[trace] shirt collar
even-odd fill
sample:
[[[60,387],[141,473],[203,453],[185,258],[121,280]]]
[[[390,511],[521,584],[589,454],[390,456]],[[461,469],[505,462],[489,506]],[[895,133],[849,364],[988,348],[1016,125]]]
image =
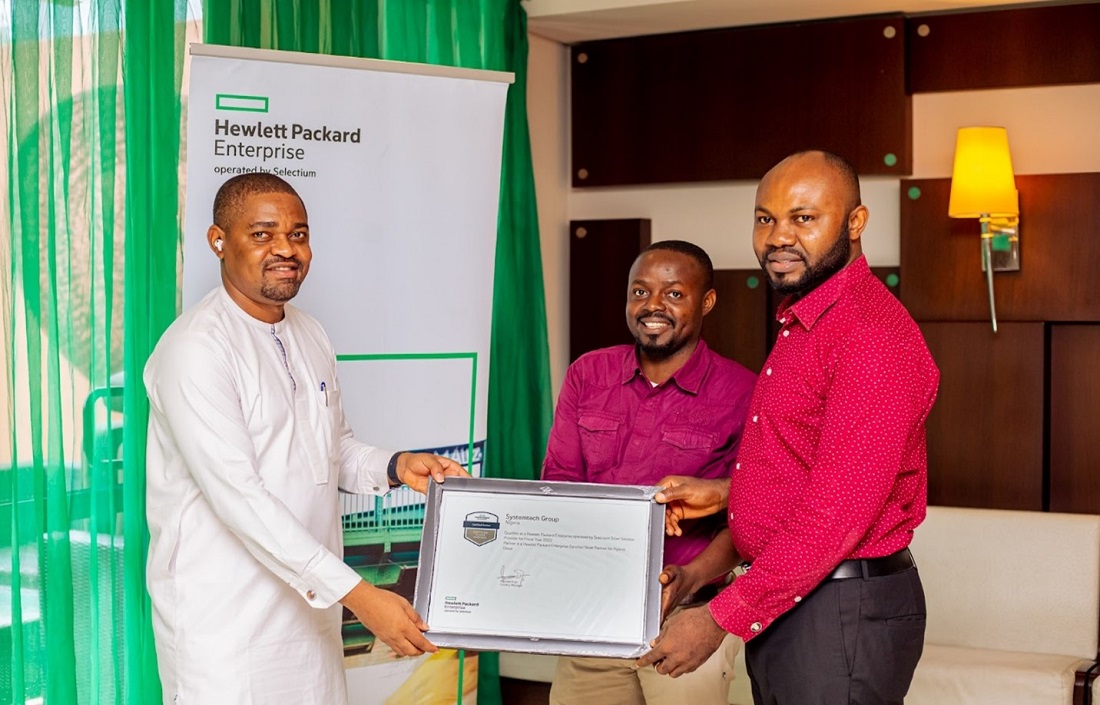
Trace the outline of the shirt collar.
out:
[[[708,347],[704,341],[700,338],[693,353],[687,362],[669,378],[673,381],[683,390],[692,394],[698,394],[709,365]],[[637,346],[627,349],[624,359],[622,371],[622,384],[626,384],[638,377],[643,377],[637,358]]]
[[[820,317],[850,289],[871,274],[865,255],[860,255],[857,259],[846,266],[804,297],[792,302],[790,297],[785,298],[777,309],[777,319],[785,318],[788,314],[793,315],[806,329],[811,329]]]

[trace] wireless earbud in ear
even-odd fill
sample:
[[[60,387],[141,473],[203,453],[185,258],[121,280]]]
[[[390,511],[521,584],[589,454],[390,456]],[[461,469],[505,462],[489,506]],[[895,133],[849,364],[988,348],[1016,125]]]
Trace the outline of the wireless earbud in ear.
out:
[[[223,250],[223,243],[222,239],[219,238],[214,241],[214,246],[219,252]]]

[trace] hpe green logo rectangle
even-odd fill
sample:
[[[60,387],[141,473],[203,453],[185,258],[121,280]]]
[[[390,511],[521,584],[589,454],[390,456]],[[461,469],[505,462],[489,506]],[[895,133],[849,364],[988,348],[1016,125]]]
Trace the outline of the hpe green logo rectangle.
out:
[[[267,113],[269,108],[269,97],[228,94],[216,94],[216,110],[223,110],[249,112]]]

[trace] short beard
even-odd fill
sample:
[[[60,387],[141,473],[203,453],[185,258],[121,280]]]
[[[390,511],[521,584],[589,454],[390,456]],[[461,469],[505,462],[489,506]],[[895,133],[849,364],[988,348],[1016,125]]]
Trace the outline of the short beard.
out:
[[[658,344],[646,342],[644,335],[639,335],[635,337],[639,350],[644,353],[651,360],[664,360],[670,358],[684,347],[685,341],[676,339],[673,339],[664,344]]]
[[[301,282],[297,280],[285,281],[275,284],[265,283],[261,284],[261,294],[266,300],[284,303],[294,298],[297,294],[301,286]]]
[[[800,297],[807,294],[822,284],[847,265],[851,250],[850,231],[846,224],[835,244],[814,264],[806,263],[806,269],[798,279],[792,282],[786,282],[776,278],[766,269],[767,256],[784,248],[771,248],[762,259],[761,265],[768,274],[769,281],[774,290],[784,296],[796,295]]]
[[[670,358],[684,347],[686,341],[674,337],[670,338],[667,343],[659,344],[652,340],[659,336],[649,336],[643,331],[635,329],[634,334],[635,340],[639,350],[652,360],[664,360]],[[671,327],[675,322],[664,316],[664,320],[668,321]]]
[[[303,279],[296,278],[292,280],[280,279],[273,283],[268,282],[266,278],[261,280],[261,296],[270,301],[284,303],[294,298],[299,291]],[[286,263],[295,263],[298,267],[298,273],[302,272],[302,262],[296,257],[286,258],[276,255],[265,260],[262,264],[264,270],[271,266]]]

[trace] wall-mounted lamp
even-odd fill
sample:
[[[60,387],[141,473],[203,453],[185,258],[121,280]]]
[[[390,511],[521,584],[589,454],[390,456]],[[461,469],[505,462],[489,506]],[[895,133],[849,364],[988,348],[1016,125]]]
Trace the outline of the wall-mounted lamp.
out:
[[[956,218],[979,218],[981,226],[982,267],[986,274],[993,331],[998,331],[994,296],[993,273],[997,271],[1016,271],[1020,270],[1019,247],[1019,198],[1015,183],[1006,129],[1001,127],[965,127],[958,130],[949,205],[949,216]]]

